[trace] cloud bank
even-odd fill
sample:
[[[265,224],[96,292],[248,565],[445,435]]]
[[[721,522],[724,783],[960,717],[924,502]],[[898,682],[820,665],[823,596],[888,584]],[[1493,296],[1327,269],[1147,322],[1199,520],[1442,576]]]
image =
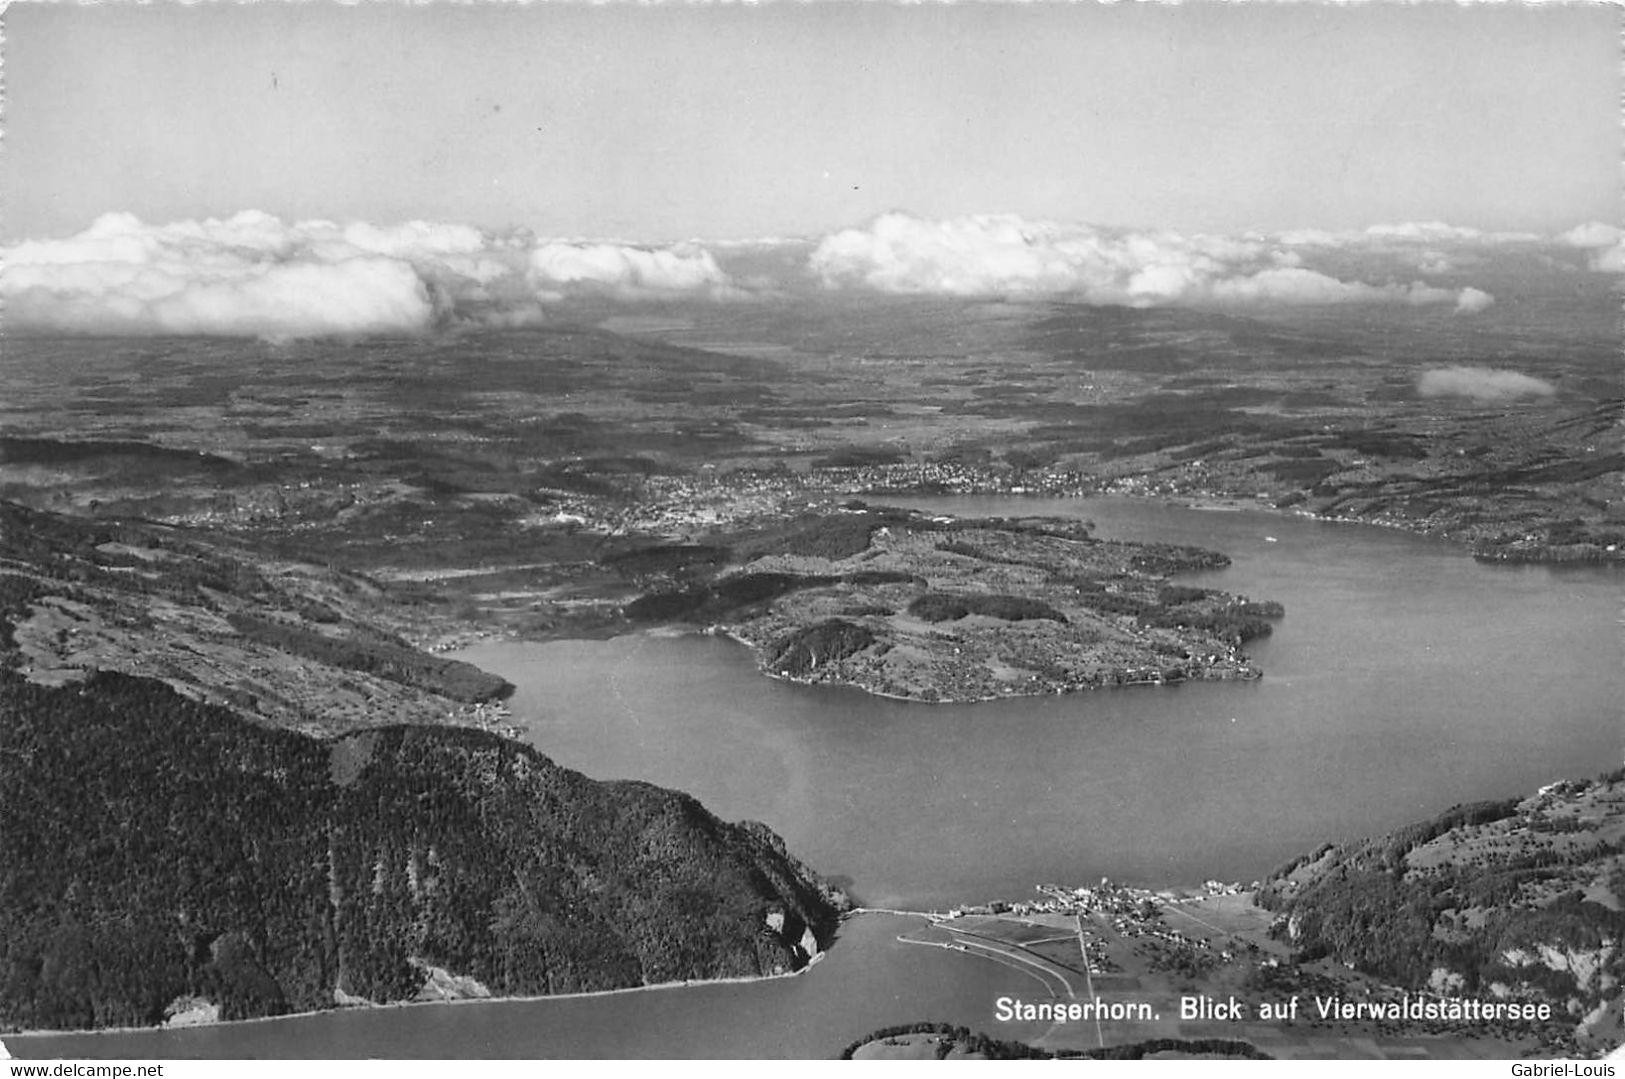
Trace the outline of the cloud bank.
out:
[[[1596,221],[1550,237],[1420,222],[1338,232],[1313,230],[1221,236],[1102,228],[992,215],[930,220],[899,212],[813,240],[748,240],[647,247],[618,243],[538,238],[524,231],[497,234],[464,225],[418,221],[395,225],[284,220],[247,210],[228,218],[149,224],[127,214],[106,214],[76,236],[0,247],[0,294],[7,328],[74,332],[215,334],[284,337],[417,332],[457,324],[512,326],[543,321],[549,305],[580,295],[625,300],[786,296],[798,289],[822,288],[965,297],[1067,297],[1093,303],[1150,306],[1384,305],[1437,308],[1468,316],[1492,306],[1493,295],[1462,283],[1462,271],[1500,259],[1608,273],[1625,272],[1625,230]]]
[[[1540,243],[1543,239],[1540,235],[1527,232],[1487,231],[1433,221],[1380,224],[1357,230],[1298,230],[1283,232],[1278,237],[1281,242],[1290,246],[1377,247],[1396,249],[1433,245],[1507,246]]]
[[[1611,273],[1625,273],[1625,231],[1617,227],[1599,222],[1591,222],[1577,227],[1564,233],[1559,239],[1569,246],[1584,249],[1588,252],[1588,267],[1593,271]]]
[[[1231,238],[1160,232],[1131,232],[1027,221],[1012,215],[976,216],[934,221],[891,212],[860,229],[849,229],[827,236],[809,256],[809,268],[827,288],[862,287],[884,292],[955,295],[1072,295],[1090,302],[1150,306],[1175,303],[1258,304],[1452,304],[1461,312],[1481,311],[1493,298],[1481,291],[1437,288],[1418,281],[1405,284],[1346,281],[1306,267],[1292,246],[1261,236]]]
[[[523,232],[499,237],[468,226],[423,222],[386,226],[310,221],[287,223],[270,215],[249,210],[232,217],[151,225],[125,213],[104,215],[83,232],[62,240],[30,241],[0,250],[0,294],[9,328],[82,332],[208,334],[283,337],[417,332],[460,321],[509,326],[540,321],[545,303],[586,292],[625,298],[734,295],[739,291],[709,252],[692,245],[650,249],[615,244],[536,240]]]
[[[1424,371],[1418,381],[1418,392],[1425,397],[1459,397],[1487,403],[1504,402],[1525,398],[1547,397],[1555,394],[1556,388],[1546,381],[1516,372],[1469,366],[1454,366]]]

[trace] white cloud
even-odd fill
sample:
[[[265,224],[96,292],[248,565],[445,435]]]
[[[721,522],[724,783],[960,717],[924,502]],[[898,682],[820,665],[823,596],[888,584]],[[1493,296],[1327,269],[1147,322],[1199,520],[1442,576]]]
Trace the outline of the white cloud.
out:
[[[718,297],[737,292],[728,275],[722,271],[709,251],[692,244],[653,250],[615,244],[551,242],[535,247],[528,255],[528,274],[537,282],[558,286],[588,283],[606,286],[628,295],[677,292],[703,292]]]
[[[1376,226],[1356,231],[1295,230],[1279,234],[1276,239],[1288,248],[1384,255],[1429,275],[1458,272],[1479,264],[1493,251],[1530,251],[1547,266],[1574,268],[1567,260],[1548,261],[1552,249],[1577,248],[1586,251],[1586,267],[1596,272],[1625,272],[1625,230],[1600,222],[1590,222],[1551,237],[1525,232],[1495,232],[1448,225],[1438,222],[1415,222]]]
[[[1364,236],[1371,239],[1407,242],[1434,242],[1453,240],[1476,240],[1483,234],[1472,228],[1452,226],[1439,221],[1374,224],[1363,231]]]
[[[1285,231],[1275,236],[1278,241],[1289,246],[1307,246],[1396,250],[1419,245],[1494,246],[1533,244],[1542,242],[1542,237],[1534,233],[1509,231],[1487,231],[1435,221],[1376,224],[1363,229],[1333,231],[1309,229]]]
[[[581,291],[628,297],[675,295],[728,296],[739,292],[708,252],[690,245],[656,250],[607,243],[543,242],[522,234],[496,236],[468,226],[417,221],[388,226],[320,221],[286,223],[269,214],[247,211],[226,219],[187,220],[151,226],[128,214],[105,214],[84,231],[67,239],[24,242],[0,251],[0,292],[10,327],[108,333],[188,333],[286,337],[421,331],[454,320],[509,325],[538,321],[544,304]]]
[[[676,297],[718,300],[795,288],[809,271],[824,286],[888,292],[1013,298],[1059,296],[1130,305],[1390,304],[1446,307],[1467,315],[1487,308],[1494,298],[1477,288],[1439,287],[1409,277],[1453,273],[1532,238],[1528,234],[1483,232],[1432,222],[1377,226],[1365,230],[1219,236],[1099,228],[992,215],[930,220],[896,212],[816,241],[690,242],[655,248],[611,242],[540,239],[523,232],[495,234],[465,225],[418,221],[389,225],[317,220],[286,222],[270,214],[248,211],[226,218],[147,224],[128,214],[105,214],[79,235],[0,248],[0,294],[9,327],[112,333],[208,333],[281,337],[421,331],[448,324],[521,325],[542,320],[547,306],[581,293],[625,299]],[[1625,271],[1621,229],[1596,222],[1544,241],[1543,253],[1582,250],[1594,269]]]
[[[1618,273],[1625,272],[1625,231],[1615,226],[1599,222],[1590,222],[1576,227],[1562,234],[1558,239],[1569,246],[1588,250],[1588,267],[1599,272]]]
[[[1211,299],[1228,302],[1266,302],[1320,304],[1396,303],[1415,306],[1455,303],[1458,310],[1479,310],[1493,299],[1477,289],[1452,290],[1431,287],[1421,283],[1373,285],[1361,282],[1346,282],[1312,270],[1293,267],[1284,267],[1260,271],[1254,274],[1218,280],[1210,283],[1208,290]]]
[[[1261,236],[1232,238],[1160,232],[1128,232],[1027,221],[1011,215],[964,217],[938,222],[892,212],[859,229],[849,229],[827,236],[809,256],[809,268],[828,287],[865,287],[885,292],[963,295],[1076,295],[1092,302],[1146,306],[1175,303],[1353,303],[1456,304],[1460,310],[1477,310],[1489,302],[1488,294],[1430,287],[1418,282],[1402,285],[1344,281],[1302,266],[1299,253]]]
[[[1525,398],[1547,397],[1555,394],[1556,388],[1546,381],[1516,372],[1469,366],[1455,366],[1426,370],[1418,379],[1418,392],[1425,397],[1462,397],[1481,402],[1502,402]]]
[[[1571,246],[1585,248],[1594,248],[1605,247],[1618,243],[1625,234],[1625,230],[1615,226],[1601,222],[1594,221],[1576,226],[1560,235],[1560,241]]]
[[[1588,257],[1588,267],[1594,271],[1608,273],[1625,273],[1625,242],[1617,242],[1609,247],[1595,251]]]
[[[1457,295],[1456,308],[1457,313],[1475,313],[1483,310],[1493,304],[1494,300],[1493,296],[1481,290],[1471,287],[1467,287],[1460,290]]]
[[[1468,227],[1456,226],[1436,221],[1373,225],[1364,230],[1364,236],[1370,240],[1379,242],[1432,244],[1445,243],[1491,245],[1509,245],[1537,243],[1543,239],[1536,233],[1512,231],[1486,231]]]

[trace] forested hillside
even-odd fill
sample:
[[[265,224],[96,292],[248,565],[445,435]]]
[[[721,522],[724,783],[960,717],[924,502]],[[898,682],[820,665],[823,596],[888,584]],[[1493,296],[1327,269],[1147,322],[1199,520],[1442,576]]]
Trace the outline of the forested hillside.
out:
[[[1278,929],[1307,958],[1330,956],[1401,985],[1455,995],[1546,1000],[1593,1031],[1615,1028],[1620,1022],[1620,987],[1625,978],[1625,773],[1623,769],[1595,779],[1554,783],[1527,799],[1469,804],[1385,836],[1323,849],[1282,868],[1258,892],[1259,903],[1279,913]]]
[[[230,538],[143,521],[78,518],[44,512],[0,500],[0,663],[43,685],[78,679],[89,671],[120,671],[163,681],[192,697],[218,703],[265,723],[325,735],[393,721],[473,723],[474,706],[503,698],[513,689],[507,682],[472,665],[415,649],[399,632],[423,613],[403,607],[395,593],[364,576],[316,564],[285,559]]]
[[[836,912],[817,884],[764,826],[722,823],[688,796],[636,782],[595,783],[508,739],[454,727],[388,727],[326,740],[246,722],[225,708],[189,700],[157,680],[100,672],[79,683],[47,688],[0,671],[0,1028],[77,1028],[158,1023],[177,998],[202,997],[229,1019],[331,1007],[337,992],[378,1002],[413,998],[434,966],[476,980],[493,994],[542,994],[791,970],[831,939]]]

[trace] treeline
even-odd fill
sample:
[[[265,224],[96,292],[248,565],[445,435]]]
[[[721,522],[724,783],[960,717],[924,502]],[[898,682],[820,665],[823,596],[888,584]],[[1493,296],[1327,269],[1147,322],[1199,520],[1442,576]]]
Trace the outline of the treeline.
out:
[[[66,570],[77,562],[96,559],[96,546],[125,538],[129,534],[124,527],[111,523],[86,521],[32,509],[13,502],[0,500],[0,556],[27,564],[40,575],[58,579],[67,577]]]
[[[1230,558],[1223,553],[1193,546],[1152,543],[1134,545],[1137,549],[1129,563],[1132,568],[1141,572],[1165,576],[1176,573],[1198,570],[1224,568],[1231,564]]]
[[[918,575],[904,571],[890,570],[861,570],[843,575],[841,579],[845,583],[856,586],[871,586],[883,584],[901,584],[922,585],[926,583],[926,579]]]
[[[1285,616],[1284,608],[1279,602],[1239,600],[1220,592],[1184,586],[1164,586],[1154,599],[1123,592],[1107,592],[1100,581],[1077,582],[1077,602],[1093,611],[1104,614],[1133,616],[1141,626],[1165,628],[1187,627],[1204,631],[1232,645],[1272,633],[1274,620]]]
[[[841,619],[830,619],[786,635],[767,650],[763,665],[767,670],[790,676],[801,677],[820,667],[848,658],[873,644],[876,639],[873,633],[863,626]]]
[[[226,618],[244,637],[294,655],[337,667],[367,673],[414,688],[425,689],[459,701],[480,702],[503,699],[511,695],[515,688],[507,681],[465,662],[433,656],[403,643],[389,641],[358,631],[335,637],[293,624],[233,611]]]
[[[344,669],[364,672],[462,701],[476,702],[503,698],[513,691],[508,682],[466,663],[434,656],[356,621],[347,621],[328,599],[333,591],[355,598],[377,588],[364,579],[307,567],[322,586],[314,590],[297,575],[273,580],[251,563],[252,551],[202,542],[182,530],[139,522],[85,521],[0,502],[0,556],[27,566],[35,578],[0,571],[0,648],[14,649],[14,626],[33,602],[47,595],[66,595],[103,611],[143,618],[148,596],[219,613],[244,637],[297,656]],[[140,554],[118,549],[113,543],[144,549]],[[306,622],[332,628],[328,634],[308,627]]]
[[[950,593],[929,592],[912,601],[907,608],[909,614],[928,622],[954,621],[975,614],[1011,621],[1046,619],[1065,624],[1068,620],[1064,614],[1041,600],[1004,594]]]
[[[1257,893],[1257,903],[1281,916],[1302,961],[1329,956],[1400,984],[1421,988],[1441,966],[1463,977],[1463,993],[1485,992],[1496,982],[1546,993],[1561,1005],[1578,992],[1586,1009],[1595,1004],[1570,972],[1539,965],[1509,967],[1505,955],[1520,948],[1533,955],[1542,943],[1582,951],[1600,949],[1625,934],[1625,913],[1588,898],[1585,888],[1598,874],[1594,868],[1621,854],[1621,844],[1600,840],[1590,844],[1568,842],[1569,829],[1539,827],[1542,817],[1520,820],[1506,833],[1504,844],[1472,848],[1473,856],[1417,870],[1406,865],[1410,852],[1457,829],[1485,825],[1519,815],[1519,800],[1458,805],[1437,818],[1379,837],[1321,851],[1276,870]],[[1617,979],[1625,975],[1625,960],[1605,950],[1603,971]],[[1305,879],[1291,879],[1307,865],[1314,869]],[[1565,837],[1554,844],[1538,837],[1554,834]]]
[[[1495,486],[1580,483],[1613,473],[1625,471],[1625,454],[1602,454],[1581,459],[1503,469],[1490,475]]]
[[[1340,432],[1319,444],[1326,449],[1351,451],[1366,456],[1408,460],[1421,460],[1427,457],[1426,441],[1422,436],[1398,432],[1370,430]]]
[[[1376,865],[1395,873],[1403,872],[1406,856],[1413,850],[1459,827],[1488,824],[1517,815],[1520,798],[1464,803],[1451,807],[1432,819],[1403,826],[1384,836],[1365,839],[1340,847],[1327,843],[1311,853],[1290,860],[1270,873],[1259,892],[1260,902],[1267,906],[1287,885],[1288,878],[1299,869],[1330,854],[1341,860],[1349,860],[1362,865]]]
[[[729,575],[704,584],[648,593],[635,599],[623,611],[630,621],[649,623],[675,621],[719,621],[738,615],[741,611],[768,603],[798,590],[844,584],[863,586],[894,583],[921,583],[922,579],[906,572],[881,570],[864,570],[845,575],[795,574],[768,572]]]
[[[1163,1053],[1177,1052],[1195,1056],[1231,1057],[1241,1059],[1269,1060],[1273,1058],[1248,1042],[1233,1039],[1211,1038],[1194,1039],[1160,1038],[1087,1050],[1069,1050],[1049,1051],[1014,1040],[996,1039],[963,1026],[937,1022],[915,1022],[884,1027],[852,1042],[841,1051],[839,1059],[850,1060],[866,1045],[887,1039],[917,1034],[929,1034],[939,1036],[934,1055],[940,1060],[959,1050],[968,1055],[978,1055],[994,1060],[1039,1059],[1078,1059],[1137,1060]]]
[[[540,994],[772,972],[805,963],[798,941],[808,926],[822,944],[832,938],[836,913],[822,891],[764,827],[722,823],[687,796],[637,782],[599,783],[559,767],[527,746],[469,729],[386,727],[327,742],[246,723],[225,709],[190,701],[158,681],[101,672],[78,684],[45,688],[0,671],[0,1028],[75,1028],[155,1024],[176,997],[201,996],[218,1003],[228,1019],[332,1006],[335,989],[379,1002],[412,997],[425,979],[417,960],[476,978],[497,994]],[[767,928],[769,914],[783,914],[783,933]]]
[[[625,617],[634,622],[694,621],[719,620],[744,608],[765,603],[800,589],[836,584],[841,578],[828,575],[805,575],[778,573],[752,573],[728,576],[709,583],[670,591],[647,593],[625,606]]]
[[[857,502],[847,512],[803,515],[782,524],[736,536],[730,544],[736,558],[742,562],[767,555],[779,554],[806,557],[817,557],[837,561],[852,557],[868,549],[874,533],[883,528],[906,528],[917,531],[932,531],[937,527],[930,519],[908,510],[886,507],[871,507]]]
[[[238,469],[237,462],[204,452],[173,449],[154,444],[128,441],[68,441],[46,438],[0,436],[0,462],[9,464],[57,466],[79,464],[92,461],[136,467],[148,470],[170,466],[174,469],[204,470],[216,473]]]
[[[1452,868],[1447,871],[1401,877],[1378,867],[1341,865],[1274,909],[1291,915],[1300,962],[1330,956],[1359,969],[1413,987],[1426,986],[1435,967],[1461,974],[1465,993],[1485,991],[1496,981],[1516,986],[1532,982],[1563,1001],[1578,988],[1571,973],[1547,970],[1538,964],[1512,970],[1503,959],[1505,952],[1518,946],[1563,940],[1579,950],[1599,949],[1625,931],[1625,916],[1571,889],[1545,906],[1526,906],[1520,900],[1530,890],[1562,876],[1562,865],[1511,864],[1490,870]],[[1480,923],[1440,924],[1441,913],[1475,908],[1489,912]]]
[[[52,594],[54,590],[42,585],[32,578],[17,574],[0,571],[0,653],[0,665],[16,658],[12,652],[16,644],[14,634],[15,626],[26,617],[34,602]]]
[[[984,562],[1025,567],[1032,567],[1034,563],[1031,557],[1014,557],[1001,554],[974,543],[951,540],[937,545],[938,551],[974,558]],[[1028,535],[1052,535],[1084,544],[1094,544],[1094,540],[1086,535],[1069,535],[1056,531],[1048,531],[1013,522],[1000,521],[999,531],[1013,534]],[[986,522],[977,521],[969,523],[986,528]],[[951,533],[959,530],[952,527],[945,527],[944,531]]]
[[[1273,629],[1272,620],[1284,616],[1284,607],[1273,601],[1262,602],[1240,601],[1208,605],[1186,604],[1169,607],[1153,607],[1138,613],[1137,618],[1141,625],[1165,628],[1187,627],[1204,631],[1232,645],[1239,645],[1254,638],[1270,634]]]
[[[979,1054],[991,1059],[1055,1059],[1055,1054],[1017,1041],[995,1039],[962,1026],[936,1022],[915,1022],[884,1027],[848,1044],[839,1055],[839,1059],[851,1061],[857,1051],[870,1043],[913,1034],[932,1034],[940,1037],[935,1050],[937,1058],[941,1060],[958,1048],[967,1054]]]
[[[1501,561],[1601,561],[1608,546],[1617,546],[1625,542],[1625,531],[1613,528],[1602,528],[1574,517],[1553,522],[1545,526],[1544,542],[1539,548],[1524,547],[1524,533],[1504,531],[1476,545],[1474,554],[1482,560]],[[1579,548],[1560,552],[1552,552],[1549,548]]]
[[[264,600],[275,599],[277,592],[244,554],[225,546],[217,547],[197,542],[181,529],[144,522],[87,520],[32,509],[0,500],[0,556],[28,566],[30,572],[43,579],[104,586],[128,594],[166,597],[184,603],[199,603],[203,589]],[[170,556],[148,561],[132,554],[101,549],[114,542],[161,551]]]
[[[1236,1039],[1206,1038],[1197,1039],[1157,1038],[1136,1043],[1093,1049],[1080,1054],[1083,1058],[1107,1060],[1139,1060],[1162,1053],[1181,1053],[1194,1056],[1223,1057],[1256,1060],[1270,1060],[1275,1058],[1250,1043]]]
[[[661,544],[608,552],[597,557],[598,564],[634,579],[655,576],[681,575],[698,570],[709,570],[724,564],[731,558],[728,547],[711,544]]]
[[[1288,459],[1264,462],[1259,468],[1279,480],[1303,488],[1313,487],[1346,467],[1337,461],[1319,457],[1293,457]]]
[[[834,470],[884,466],[901,462],[904,458],[903,452],[895,447],[877,447],[849,446],[837,449],[810,462],[810,468],[822,470]]]

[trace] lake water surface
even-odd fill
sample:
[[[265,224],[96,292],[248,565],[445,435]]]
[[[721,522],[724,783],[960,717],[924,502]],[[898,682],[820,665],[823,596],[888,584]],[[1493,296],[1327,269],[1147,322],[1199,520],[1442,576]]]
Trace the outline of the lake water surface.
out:
[[[1196,511],[1124,499],[1064,500],[961,498],[918,503],[957,515],[1069,514],[1093,519],[1101,536],[1204,544],[1231,554],[1233,566],[1184,578],[1286,605],[1275,633],[1248,646],[1266,675],[1259,682],[1128,688],[960,705],[891,701],[853,690],[785,684],[761,677],[748,650],[721,637],[639,635],[607,641],[483,645],[461,655],[516,682],[515,714],[530,723],[530,741],[561,763],[599,778],[636,777],[691,792],[722,817],[763,819],[818,871],[846,878],[864,903],[912,908],[1027,894],[1038,881],[1113,878],[1140,884],[1253,879],[1307,846],[1392,828],[1467,800],[1516,794],[1560,776],[1594,773],[1621,760],[1620,580],[1617,571],[1481,565],[1456,546],[1391,530],[1251,512]]]
[[[1262,513],[1199,511],[1124,499],[945,498],[909,503],[962,516],[1052,514],[1093,519],[1101,536],[1201,544],[1230,553],[1233,566],[1185,578],[1286,605],[1273,636],[1248,646],[1266,676],[1257,682],[1130,688],[965,705],[893,702],[852,690],[796,686],[763,678],[746,649],[722,638],[640,635],[604,641],[481,645],[460,655],[516,683],[513,707],[538,749],[596,778],[634,777],[689,791],[724,818],[765,820],[818,872],[845,879],[865,904],[917,908],[1030,894],[1039,881],[1121,880],[1155,885],[1256,878],[1287,857],[1322,843],[1386,830],[1464,801],[1521,794],[1558,777],[1592,775],[1622,762],[1621,574],[1613,569],[1481,566],[1459,547],[1399,532]],[[1036,992],[1018,973],[981,961],[893,941],[902,920],[870,915],[850,923],[830,957],[797,979],[578,999],[352,1012],[187,1031],[8,1039],[14,1053],[156,1056],[708,1056],[820,1056],[887,1022],[941,1018],[991,1030],[992,1000],[1001,992]]]

